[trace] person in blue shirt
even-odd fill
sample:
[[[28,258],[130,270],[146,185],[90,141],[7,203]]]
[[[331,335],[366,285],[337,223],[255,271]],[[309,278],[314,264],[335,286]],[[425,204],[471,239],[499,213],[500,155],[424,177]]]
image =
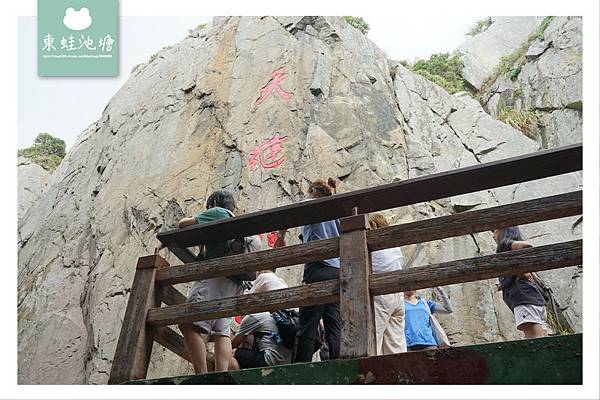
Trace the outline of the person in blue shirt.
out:
[[[453,312],[453,308],[447,295],[440,286],[435,288],[442,299],[442,304],[429,300],[426,301],[416,296],[416,291],[404,291],[405,327],[405,334],[407,350],[410,351],[438,349],[438,345],[432,331],[430,315],[435,313],[444,314],[448,314]]]
[[[296,344],[292,362],[310,362],[319,342],[317,338],[320,321],[322,318],[329,351],[329,359],[339,358],[341,324],[340,319],[339,302],[334,303],[302,307],[300,309],[299,326],[296,339]],[[303,282],[307,284],[333,279],[339,279],[339,272],[340,264],[339,257],[314,262],[305,264],[303,278]],[[339,219],[306,225],[303,227],[302,240],[305,243],[339,236]],[[311,183],[308,190],[310,199],[320,198],[333,195],[336,190],[336,181],[330,177],[327,182],[323,180],[317,180]],[[274,247],[285,246],[285,236],[286,230],[280,230]]]

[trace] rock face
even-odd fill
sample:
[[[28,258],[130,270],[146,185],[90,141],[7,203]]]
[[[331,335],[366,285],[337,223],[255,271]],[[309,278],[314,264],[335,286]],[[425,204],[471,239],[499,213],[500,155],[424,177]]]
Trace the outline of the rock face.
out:
[[[489,112],[494,116],[498,115],[500,107],[532,112],[537,116],[537,122],[532,132],[533,136],[546,148],[561,146],[582,141],[582,111],[583,107],[582,86],[582,17],[555,17],[545,30],[540,38],[531,43],[525,55],[527,62],[522,66],[519,74],[513,79],[505,75],[500,76],[482,96],[483,102]]]
[[[479,90],[483,84],[492,74],[500,59],[518,49],[527,38],[538,26],[544,17],[531,17],[491,17],[493,22],[488,28],[463,44],[457,49],[464,66],[462,72],[463,77],[472,88]]]
[[[240,214],[299,201],[305,197],[309,181],[330,176],[339,178],[341,192],[537,151],[539,144],[487,114],[475,100],[464,94],[450,95],[436,85],[392,62],[366,37],[339,18],[309,17],[235,17],[214,19],[213,24],[159,53],[151,62],[139,66],[107,106],[100,120],[83,132],[52,177],[48,188],[22,221],[19,234],[24,240],[19,252],[18,306],[19,324],[18,383],[106,383],[131,286],[136,258],[154,251],[157,231],[174,227],[179,218],[204,210],[204,199],[215,189],[228,189],[236,194]],[[453,343],[464,344],[519,338],[511,314],[490,280],[448,287],[456,312],[440,319]],[[387,213],[394,224],[572,190],[580,185],[576,175],[409,206]],[[493,253],[492,234],[484,233],[403,247],[409,267]],[[192,372],[189,364],[155,345],[148,377],[156,377]],[[553,222],[528,226],[527,235],[560,241],[581,235],[576,221],[567,220],[562,226]],[[563,306],[580,317],[580,280],[571,269],[548,273],[549,279],[569,277],[565,280]],[[301,265],[277,271],[291,286],[300,282]],[[174,256],[166,257],[174,265]]]
[[[18,214],[18,220],[20,221],[23,216],[27,211],[38,199],[42,193],[48,180],[50,173],[40,166],[34,163],[30,160],[24,157],[18,156],[17,178]]]

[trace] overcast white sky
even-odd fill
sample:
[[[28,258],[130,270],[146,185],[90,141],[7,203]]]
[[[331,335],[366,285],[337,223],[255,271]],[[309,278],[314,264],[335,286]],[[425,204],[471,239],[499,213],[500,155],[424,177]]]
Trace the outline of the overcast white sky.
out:
[[[65,140],[69,148],[84,129],[99,118],[106,104],[127,79],[133,66],[148,60],[150,56],[163,47],[176,43],[187,36],[188,30],[211,19],[210,17],[120,17],[119,36],[120,44],[119,63],[119,76],[112,78],[41,78],[37,76],[37,57],[35,39],[37,29],[35,17],[19,17],[18,76],[18,148],[29,147],[39,132],[48,132]],[[453,51],[466,39],[465,32],[480,16],[449,17],[432,15],[427,17],[395,14],[388,16],[364,16],[371,28],[368,36],[394,60],[427,58],[433,53]]]

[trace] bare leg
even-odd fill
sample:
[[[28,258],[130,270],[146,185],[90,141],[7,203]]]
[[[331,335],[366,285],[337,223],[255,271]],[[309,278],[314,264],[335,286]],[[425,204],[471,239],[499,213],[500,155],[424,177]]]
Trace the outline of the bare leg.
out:
[[[207,368],[206,351],[206,346],[201,334],[194,329],[192,325],[182,324],[179,327],[184,337],[187,349],[190,355],[194,369],[197,374],[204,374],[208,372]]]
[[[520,330],[524,332],[525,336],[527,339],[531,339],[543,337],[547,336],[547,332],[542,328],[542,325],[535,323],[524,323],[519,326]]]
[[[219,371],[220,372],[227,371],[232,357],[232,350],[231,341],[230,337],[224,336],[215,336],[215,372]]]
[[[237,370],[241,369],[240,368],[239,364],[236,359],[232,356],[230,359],[228,367],[228,371]]]

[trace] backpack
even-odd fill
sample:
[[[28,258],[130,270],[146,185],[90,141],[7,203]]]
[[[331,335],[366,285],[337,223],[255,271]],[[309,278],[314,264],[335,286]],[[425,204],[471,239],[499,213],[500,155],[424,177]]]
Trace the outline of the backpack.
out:
[[[247,237],[237,238],[231,241],[229,245],[229,249],[225,255],[226,256],[248,253],[258,251],[262,249],[262,244],[259,236],[257,235]],[[244,282],[256,280],[257,275],[257,271],[245,271],[238,274],[226,277],[235,282],[245,286]]]
[[[570,332],[574,332],[574,328],[572,324],[568,318],[564,315],[560,309],[560,307],[554,297],[553,290],[537,273],[533,272],[532,274],[535,282],[539,291],[542,295],[546,303],[546,307],[549,313],[553,314],[555,321],[556,326],[552,329],[557,328],[562,331]]]
[[[259,235],[254,235],[252,236],[236,238],[229,242],[229,248],[224,256],[236,255],[258,251],[262,250],[262,242]],[[254,281],[257,276],[257,271],[245,272],[247,271],[234,275],[228,276],[229,279],[245,287],[250,286],[249,281]],[[226,209],[231,218],[236,217],[231,211]]]
[[[286,347],[290,349],[294,349],[296,335],[299,325],[299,313],[295,310],[289,310],[285,309],[270,313],[275,321],[278,329],[278,335],[281,340],[280,342]]]
[[[536,284],[536,287],[544,299],[547,304],[551,299],[552,297],[552,291],[551,287],[544,282],[540,277],[540,276],[535,273],[531,273],[534,279],[534,283]]]

